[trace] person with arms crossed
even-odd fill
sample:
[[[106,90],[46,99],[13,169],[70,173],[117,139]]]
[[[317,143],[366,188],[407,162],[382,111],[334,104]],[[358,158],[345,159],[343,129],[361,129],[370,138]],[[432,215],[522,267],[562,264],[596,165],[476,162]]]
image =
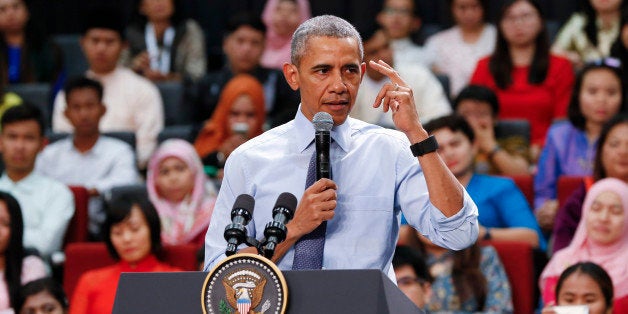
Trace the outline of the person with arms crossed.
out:
[[[318,264],[310,267],[320,269],[380,269],[394,281],[395,277],[391,262],[398,234],[402,210],[409,223],[435,243],[456,250],[463,249],[476,241],[478,234],[477,207],[435,152],[437,145],[421,126],[409,85],[384,61],[370,62],[370,66],[379,70],[392,80],[381,89],[374,102],[374,107],[393,111],[393,120],[398,131],[386,129],[348,117],[366,68],[360,36],[351,24],[334,16],[326,15],[313,18],[301,24],[293,36],[291,62],[284,65],[284,74],[292,89],[300,91],[301,104],[294,120],[268,131],[240,146],[230,155],[225,168],[225,174],[205,241],[205,270],[209,270],[224,258],[227,244],[223,237],[224,226],[230,223],[230,208],[238,195],[246,193],[254,197],[257,205],[247,235],[260,239],[263,235],[264,226],[271,218],[272,204],[280,193],[287,192],[301,196],[293,219],[287,223],[287,239],[277,246],[273,260],[282,269],[301,269],[301,239],[321,225],[325,226],[323,251],[316,256]],[[331,131],[330,160],[333,180],[322,178],[304,190],[308,165],[315,148],[311,143],[315,131],[311,121],[316,113],[322,111],[332,116],[334,125]],[[255,248],[241,248],[240,252],[255,252]]]

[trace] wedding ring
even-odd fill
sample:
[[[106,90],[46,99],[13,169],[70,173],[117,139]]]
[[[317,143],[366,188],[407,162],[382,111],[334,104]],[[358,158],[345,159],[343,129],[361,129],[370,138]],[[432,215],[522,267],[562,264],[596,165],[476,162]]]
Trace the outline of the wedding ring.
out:
[[[396,83],[395,82],[395,87],[394,91],[398,91],[399,87],[400,86]]]

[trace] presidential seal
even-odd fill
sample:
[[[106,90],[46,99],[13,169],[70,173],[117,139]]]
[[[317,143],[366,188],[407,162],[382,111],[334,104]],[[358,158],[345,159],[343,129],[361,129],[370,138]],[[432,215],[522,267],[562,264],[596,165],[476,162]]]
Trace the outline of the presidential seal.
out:
[[[242,314],[285,313],[288,294],[286,282],[281,272],[273,262],[262,256],[248,253],[243,253],[230,256],[212,269],[207,276],[203,285],[201,296],[203,314]]]

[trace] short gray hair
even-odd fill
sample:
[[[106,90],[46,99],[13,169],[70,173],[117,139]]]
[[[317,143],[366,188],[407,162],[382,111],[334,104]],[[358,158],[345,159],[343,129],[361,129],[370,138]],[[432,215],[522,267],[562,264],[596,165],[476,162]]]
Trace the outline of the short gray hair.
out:
[[[359,50],[360,60],[363,60],[363,46],[361,37],[356,28],[344,19],[331,15],[322,15],[310,19],[302,23],[293,34],[291,45],[291,63],[298,66],[302,58],[305,53],[308,40],[312,37],[354,38],[357,41]]]

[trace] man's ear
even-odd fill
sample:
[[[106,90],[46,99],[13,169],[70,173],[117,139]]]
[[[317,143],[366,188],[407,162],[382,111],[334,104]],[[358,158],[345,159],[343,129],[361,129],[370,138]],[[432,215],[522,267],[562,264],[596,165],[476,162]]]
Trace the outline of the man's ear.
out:
[[[284,76],[289,86],[296,92],[299,88],[300,84],[299,85],[298,69],[296,65],[289,63],[284,63],[283,68],[282,68]]]
[[[362,62],[360,66],[361,70],[361,74],[360,81],[361,82],[366,72],[366,66],[367,68],[366,62]]]

